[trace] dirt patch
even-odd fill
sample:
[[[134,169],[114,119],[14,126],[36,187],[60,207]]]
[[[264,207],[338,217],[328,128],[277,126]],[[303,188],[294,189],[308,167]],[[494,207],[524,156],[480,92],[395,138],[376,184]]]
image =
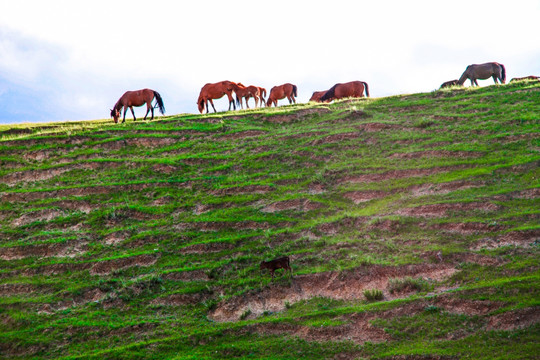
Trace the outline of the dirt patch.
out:
[[[290,210],[305,212],[319,209],[325,206],[321,203],[309,200],[310,199],[293,199],[295,200],[290,200],[278,202],[269,205],[261,209],[261,211],[267,213],[271,213],[283,211]]]
[[[163,274],[163,278],[167,280],[187,282],[196,281],[208,281],[209,279],[207,274],[202,270],[193,270],[191,271],[172,272],[164,275]]]
[[[478,158],[484,156],[484,153],[477,152],[459,151],[432,150],[431,150],[427,151],[422,151],[406,153],[395,153],[389,156],[389,158],[396,159],[412,159],[428,157],[458,158]]]
[[[235,245],[230,243],[222,242],[214,242],[210,243],[206,243],[190,245],[179,249],[178,251],[183,254],[201,254],[214,252],[218,252],[231,249],[235,247]]]
[[[521,309],[500,314],[490,317],[487,326],[487,330],[501,330],[508,331],[525,328],[540,322],[540,307],[536,306],[538,307],[533,307]]]
[[[255,295],[245,295],[220,303],[216,309],[210,313],[209,317],[217,321],[237,321],[242,314],[248,310],[256,317],[266,311],[283,311],[286,302],[291,304],[303,300],[319,296],[324,297],[343,300],[364,299],[363,291],[367,289],[384,289],[385,297],[389,298],[393,297],[386,290],[390,278],[400,278],[408,276],[427,278],[434,280],[441,280],[450,276],[457,271],[452,266],[444,264],[424,264],[420,265],[410,265],[395,267],[372,266],[359,268],[351,271],[343,272],[328,272],[296,276],[292,279],[292,286],[272,285]]]
[[[298,337],[308,341],[326,342],[333,341],[352,341],[358,344],[362,344],[366,342],[377,343],[391,340],[391,336],[382,329],[374,326],[369,322],[377,317],[370,313],[358,313],[348,317],[345,324],[336,326],[322,326],[318,327],[287,323],[263,323],[247,327],[246,331],[267,335],[280,335],[285,334]]]
[[[390,193],[383,191],[355,191],[351,192],[348,192],[343,195],[346,198],[351,200],[352,201],[356,204],[369,201],[374,199],[378,199],[383,198],[389,195]]]
[[[84,254],[87,250],[87,242],[83,241],[72,241],[68,242],[45,244],[22,246],[0,248],[0,259],[5,260],[16,260],[34,256],[42,258],[47,257],[63,257],[72,258]]]
[[[234,133],[227,134],[217,137],[217,140],[230,140],[241,139],[249,137],[255,137],[263,135],[267,133],[266,131],[256,130],[250,130],[246,131],[242,131]]]
[[[506,246],[528,247],[532,247],[536,243],[540,242],[540,230],[529,230],[525,231],[514,231],[503,234],[498,236],[494,238],[488,238],[482,239],[472,246],[470,250],[493,249]]]
[[[398,170],[390,171],[382,173],[373,173],[347,176],[339,180],[338,179],[338,183],[367,183],[376,182],[394,179],[399,179],[415,177],[420,177],[447,172],[453,171],[460,168],[464,167],[457,167],[442,167],[422,169],[416,169]]]
[[[7,297],[34,293],[38,293],[39,289],[37,286],[29,284],[0,284],[0,297]]]
[[[347,133],[343,133],[330,135],[316,140],[312,141],[309,145],[313,146],[332,143],[341,142],[352,139],[357,139],[362,134],[359,132],[349,132]]]
[[[357,128],[362,131],[369,132],[378,132],[386,130],[397,129],[402,129],[403,127],[398,125],[381,123],[373,122],[375,123],[367,123],[358,125]]]
[[[265,194],[273,190],[273,188],[269,186],[263,185],[247,185],[249,186],[239,187],[224,188],[220,189],[211,191],[211,194],[218,196],[226,196],[242,194]]]
[[[172,306],[176,306],[191,305],[196,304],[204,300],[206,298],[200,293],[195,293],[191,294],[175,294],[164,297],[157,298],[149,302],[154,305]]]
[[[505,228],[502,226],[486,224],[484,223],[471,222],[469,223],[452,223],[436,224],[430,225],[430,228],[444,231],[462,234],[470,234],[487,233],[500,231]]]
[[[11,225],[17,227],[27,225],[31,223],[39,221],[40,222],[47,222],[59,217],[64,216],[64,212],[54,209],[43,209],[45,210],[40,210],[24,214],[12,221]]]
[[[469,316],[481,316],[486,315],[502,307],[503,304],[486,300],[478,300],[462,299],[444,295],[436,297],[434,304],[439,307],[450,313],[465,314]]]
[[[428,184],[416,185],[409,188],[409,189],[414,196],[439,195],[446,194],[455,191],[484,186],[484,182],[453,181],[455,182],[440,183],[436,184]]]
[[[156,263],[157,257],[153,255],[140,255],[112,260],[103,261],[96,263],[90,270],[91,275],[107,275],[112,272],[136,266],[150,266]]]
[[[321,115],[326,114],[331,111],[323,107],[318,109],[314,108],[312,109],[308,109],[300,110],[293,112],[289,114],[280,115],[262,116],[255,117],[256,120],[262,120],[267,121],[273,123],[288,123],[293,121],[297,121],[307,116],[314,114]]]
[[[396,211],[396,214],[404,216],[419,217],[442,217],[449,216],[451,213],[475,211],[490,212],[498,210],[500,206],[486,202],[471,202],[469,203],[447,203],[424,205],[410,208],[406,208]]]

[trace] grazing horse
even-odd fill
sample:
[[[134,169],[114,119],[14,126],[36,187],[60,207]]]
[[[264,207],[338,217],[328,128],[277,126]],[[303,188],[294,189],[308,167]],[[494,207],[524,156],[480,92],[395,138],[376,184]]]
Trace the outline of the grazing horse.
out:
[[[120,111],[123,107],[124,111],[122,124],[124,123],[127,110],[127,108],[130,108],[135,122],[136,118],[134,113],[133,106],[139,107],[146,103],[147,107],[147,111],[144,120],[145,120],[150,110],[152,115],[151,119],[154,119],[154,108],[151,101],[155,98],[161,114],[164,114],[165,110],[162,98],[158,92],[150,89],[141,89],[143,90],[129,91],[124,93],[111,110],[110,114],[113,118],[115,123],[118,123],[118,119],[120,116]]]
[[[236,94],[236,104],[242,108],[243,108],[242,102],[242,98],[245,98],[247,108],[249,109],[248,101],[252,96],[255,100],[255,106],[257,108],[260,96],[260,91],[258,87],[254,86],[247,86],[247,87],[240,83],[237,84],[233,84],[233,88]]]
[[[538,76],[530,75],[530,76],[515,78],[513,78],[509,81],[512,82],[518,81],[533,80],[540,81],[540,78]]]
[[[339,83],[335,85],[331,88],[320,98],[320,103],[325,101],[329,102],[333,100],[345,98],[350,97],[363,97],[364,91],[367,97],[369,97],[368,83],[361,81],[353,81],[346,83]]]
[[[232,104],[235,111],[236,107],[232,95],[234,83],[230,81],[222,81],[217,83],[211,83],[205,84],[201,90],[197,102],[200,113],[203,113],[206,107],[207,114],[209,112],[208,103],[209,100],[215,112],[217,112],[215,108],[213,103],[213,99],[218,99],[226,95],[227,95],[229,102],[229,112]]]
[[[273,280],[275,270],[279,269],[283,269],[285,271],[289,271],[290,276],[292,277],[292,270],[290,266],[290,260],[288,256],[287,256],[279,258],[268,261],[262,261],[260,264],[260,270],[267,269],[271,272],[272,278]]]
[[[312,97],[308,100],[310,101],[319,102],[323,102],[319,99],[328,91],[326,90],[324,91],[319,91],[313,92]]]
[[[492,77],[496,85],[498,83],[498,79],[503,85],[506,80],[506,71],[504,65],[494,62],[488,62],[490,63],[478,64],[473,64],[468,66],[458,81],[458,85],[463,85],[467,78],[471,81],[471,86],[478,85],[477,79],[487,79],[490,77]]]
[[[455,80],[447,81],[443,83],[440,87],[440,89],[449,87],[458,85],[458,81],[456,78]]]
[[[277,108],[277,101],[286,97],[289,101],[289,104],[296,103],[295,98],[297,96],[297,86],[289,83],[278,86],[274,86],[270,91],[269,97],[268,97],[266,105],[267,107],[271,107],[273,103]]]

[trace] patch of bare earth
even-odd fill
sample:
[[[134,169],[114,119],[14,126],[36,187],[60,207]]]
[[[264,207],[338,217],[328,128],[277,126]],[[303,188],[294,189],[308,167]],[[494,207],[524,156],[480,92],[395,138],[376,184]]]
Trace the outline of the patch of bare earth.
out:
[[[498,236],[493,238],[485,238],[480,240],[475,244],[471,248],[471,250],[493,249],[506,246],[527,247],[532,247],[534,243],[540,242],[540,230],[536,230],[516,231],[512,231]]]
[[[351,191],[353,192],[348,192],[343,195],[345,198],[349,199],[355,203],[356,204],[369,201],[374,199],[378,199],[383,198],[389,195],[390,193],[383,191]]]
[[[219,140],[230,140],[241,139],[249,137],[253,137],[260,136],[266,134],[266,131],[256,130],[249,130],[247,131],[242,131],[234,133],[228,134],[223,135],[217,138]]]
[[[454,223],[434,224],[430,225],[430,228],[443,231],[464,234],[487,233],[501,231],[505,228],[501,226],[475,222],[470,222],[468,223]]]
[[[443,217],[455,212],[481,211],[486,212],[490,212],[498,210],[500,206],[487,202],[471,202],[469,203],[447,203],[423,205],[415,207],[401,209],[395,212],[396,214],[404,216],[421,217]]]
[[[330,135],[320,139],[315,140],[310,143],[310,145],[315,146],[313,145],[327,144],[332,143],[341,142],[352,139],[357,139],[362,134],[359,132],[350,132],[346,133],[343,133]]]
[[[273,190],[273,188],[269,186],[263,185],[247,185],[249,186],[239,187],[224,188],[220,189],[211,191],[211,194],[218,196],[226,196],[244,194],[265,194]]]
[[[49,244],[29,245],[25,246],[7,247],[0,248],[0,259],[5,260],[16,260],[34,256],[43,258],[44,257],[65,257],[72,258],[81,255],[87,251],[87,242],[81,241],[72,241],[66,242]]]
[[[501,303],[495,302],[488,300],[480,300],[462,299],[446,295],[442,295],[435,298],[434,304],[439,307],[450,313],[465,314],[469,316],[484,316],[498,309],[504,305]]]
[[[457,167],[442,167],[422,169],[395,170],[382,173],[373,173],[347,176],[339,180],[338,179],[338,183],[367,183],[376,182],[394,179],[399,179],[415,177],[420,177],[432,175],[447,172],[453,171],[462,167]]]
[[[409,189],[414,196],[438,195],[445,194],[455,191],[466,190],[466,189],[484,186],[484,183],[480,182],[456,181],[452,182],[433,184],[428,184],[416,185],[409,188]]]
[[[324,205],[318,202],[312,201],[308,199],[294,199],[292,200],[282,201],[271,204],[261,209],[262,212],[271,213],[283,211],[290,210],[305,212],[319,209],[323,207]]]
[[[422,151],[406,153],[395,153],[389,156],[389,158],[398,159],[412,159],[428,157],[458,158],[476,158],[481,157],[485,154],[479,152],[457,151],[433,150],[426,151]]]
[[[190,245],[179,249],[182,254],[202,254],[222,251],[227,250],[234,248],[234,244],[222,242],[213,242],[211,243],[206,243]]]
[[[254,295],[244,295],[221,303],[209,315],[214,321],[237,321],[243,313],[249,310],[255,317],[266,311],[283,311],[286,302],[290,304],[315,297],[324,297],[342,300],[364,299],[364,289],[382,289],[387,299],[393,296],[386,290],[390,278],[400,278],[408,276],[427,278],[438,281],[453,275],[457,270],[453,266],[442,264],[423,264],[419,265],[410,265],[395,267],[371,266],[345,272],[328,272],[295,276],[291,286],[273,285]]]
[[[109,260],[98,262],[91,267],[90,272],[93,275],[106,275],[112,272],[136,266],[150,266],[156,263],[158,257],[151,255],[139,255],[137,256],[127,257],[113,260]]]
[[[540,322],[540,306],[526,308],[507,312],[490,317],[487,326],[487,330],[500,330],[509,331],[517,329],[525,328]]]
[[[45,221],[46,222],[65,215],[64,212],[54,209],[43,209],[45,210],[40,210],[24,214],[12,221],[11,225],[17,227],[26,225],[35,222],[39,221],[41,222]]]
[[[306,109],[293,112],[293,113],[281,115],[261,116],[255,118],[273,123],[286,123],[299,120],[304,117],[314,114],[319,114],[317,115],[325,114],[330,112],[330,110],[323,108],[318,109],[315,108],[311,109]]]
[[[209,279],[207,274],[202,270],[193,270],[189,271],[173,272],[163,275],[163,278],[167,280],[187,282],[196,281],[206,281]]]

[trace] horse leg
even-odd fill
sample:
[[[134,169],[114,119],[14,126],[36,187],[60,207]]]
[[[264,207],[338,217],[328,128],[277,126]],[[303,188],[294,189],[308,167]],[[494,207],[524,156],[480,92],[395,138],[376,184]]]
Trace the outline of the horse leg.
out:
[[[151,105],[151,103],[147,103],[147,111],[143,119],[144,120],[146,120],[147,116],[150,111],[151,107],[152,109],[152,120],[153,118],[153,109]]]
[[[122,123],[125,123],[125,118],[127,110],[127,106],[124,106],[123,120]]]
[[[135,122],[136,120],[136,118],[134,113],[133,106],[130,106],[130,109],[134,119]]]
[[[495,73],[492,77],[494,81],[495,84],[498,84],[498,79],[496,74]],[[501,82],[502,84],[502,81]]]
[[[211,99],[207,99],[209,100],[211,105],[212,105],[212,109],[213,108],[215,113],[217,113],[217,112],[213,103],[213,100]],[[208,109],[208,103],[207,106],[207,114],[209,111],[208,112],[209,107]]]
[[[245,98],[246,104],[246,108],[249,109],[249,105],[248,102],[250,97],[249,96]]]

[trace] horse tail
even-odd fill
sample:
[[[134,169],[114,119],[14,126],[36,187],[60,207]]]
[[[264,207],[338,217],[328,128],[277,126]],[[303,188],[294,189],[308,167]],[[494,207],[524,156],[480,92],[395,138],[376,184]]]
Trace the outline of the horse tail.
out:
[[[336,84],[325,93],[320,99],[321,102],[323,102],[327,100],[331,100],[330,101],[335,97],[335,90],[338,84]]]
[[[501,82],[504,84],[506,80],[506,73],[505,66],[503,64],[499,64],[499,65],[501,69]]]
[[[156,97],[157,104],[159,108],[160,113],[163,114],[165,113],[165,109],[163,101],[161,96],[157,91],[153,91],[154,95],[155,99]]]
[[[368,84],[366,82],[362,82],[365,88],[366,97],[370,97],[369,93]]]
[[[297,86],[295,85],[293,85],[293,94],[296,98],[298,96],[297,93]]]

